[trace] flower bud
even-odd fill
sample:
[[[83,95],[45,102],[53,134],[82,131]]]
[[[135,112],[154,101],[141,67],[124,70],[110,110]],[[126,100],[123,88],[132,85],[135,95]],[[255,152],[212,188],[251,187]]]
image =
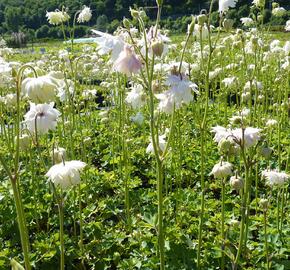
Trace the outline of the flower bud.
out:
[[[231,19],[225,19],[223,22],[223,26],[226,32],[227,30],[227,32],[231,31],[234,23],[235,22]]]
[[[31,143],[31,139],[29,135],[28,134],[24,134],[20,136],[19,139],[19,146],[20,150],[24,151],[28,149]],[[16,141],[16,136],[15,139]]]
[[[85,137],[83,141],[86,146],[87,146],[91,145],[92,141],[91,137]]]
[[[155,56],[156,56],[160,57],[162,54],[164,49],[164,45],[162,41],[163,40],[160,40],[156,39],[158,40],[154,40],[151,45],[152,50]]]
[[[267,147],[263,147],[259,148],[259,151],[260,155],[266,159],[269,159],[271,157],[273,150],[271,148]]]
[[[223,138],[219,141],[218,146],[218,148],[220,153],[226,153],[230,150],[231,146],[231,142],[228,140],[224,138]]]
[[[197,19],[193,16],[192,15],[192,20],[190,24],[188,26],[188,35],[191,35],[193,33],[195,24],[195,19]]]
[[[272,2],[272,8],[274,9],[275,8],[279,8],[279,4],[276,2]]]
[[[269,203],[267,199],[261,199],[260,202],[260,207],[264,209],[262,210],[267,210],[267,209],[269,205]]]
[[[163,0],[156,0],[156,2],[159,7],[162,6],[163,2]]]
[[[238,176],[232,176],[230,179],[230,184],[233,189],[237,191],[241,190],[243,188],[244,184],[244,182],[242,178]]]
[[[123,19],[123,24],[126,29],[130,29],[130,21],[126,18]]]
[[[58,147],[60,148],[56,148],[52,151],[51,155],[54,162],[55,163],[59,163],[63,161],[64,159],[65,161],[66,151],[64,148]]]
[[[137,19],[138,19],[139,15],[139,12],[137,10],[130,8],[130,11],[132,18]]]
[[[200,26],[203,26],[207,21],[208,20],[207,15],[203,14],[197,16],[197,21]]]
[[[140,17],[144,19],[147,17],[146,12],[143,10],[142,9],[139,13]]]

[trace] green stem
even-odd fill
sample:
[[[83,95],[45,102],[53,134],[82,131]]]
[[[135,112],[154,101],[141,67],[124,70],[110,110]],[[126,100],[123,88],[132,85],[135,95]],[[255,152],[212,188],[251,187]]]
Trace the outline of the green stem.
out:
[[[270,269],[269,262],[268,245],[267,236],[267,211],[268,210],[264,209],[264,234],[265,248],[266,258],[267,266],[267,270],[269,270]]]
[[[60,230],[60,247],[61,257],[60,266],[60,270],[64,270],[65,265],[64,254],[64,219],[64,205],[63,194],[61,190],[60,200],[58,204],[59,212]]]
[[[225,242],[225,232],[224,228],[225,216],[225,179],[222,179],[222,198],[221,221],[221,236],[222,244],[221,248],[222,252],[221,263],[221,269],[224,270],[225,268],[225,258],[224,254]]]

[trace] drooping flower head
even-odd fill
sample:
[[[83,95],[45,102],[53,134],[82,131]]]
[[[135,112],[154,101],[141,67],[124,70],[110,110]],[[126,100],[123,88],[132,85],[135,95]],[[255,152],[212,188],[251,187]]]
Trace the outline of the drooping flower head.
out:
[[[53,25],[59,25],[69,20],[70,16],[65,11],[61,11],[57,9],[57,10],[50,12],[46,12],[46,16],[49,23]]]
[[[128,76],[129,76],[133,73],[138,73],[142,67],[142,66],[141,62],[137,56],[133,51],[128,45],[126,45],[123,50],[120,54],[118,58],[114,64],[114,67],[116,71],[126,74]]]
[[[56,128],[57,124],[57,119],[60,114],[58,110],[53,108],[54,104],[55,103],[45,104],[38,104],[30,103],[30,110],[25,114],[24,118],[24,122],[31,133],[35,133],[35,126],[37,129],[37,133],[40,134],[44,134],[48,132],[49,130],[53,130]]]
[[[84,23],[87,22],[91,19],[92,15],[92,12],[90,8],[86,6],[83,6],[83,8],[79,15],[77,20],[79,24],[80,23]]]
[[[62,162],[51,167],[47,173],[45,174],[54,185],[62,188],[63,189],[67,189],[71,187],[80,183],[80,171],[82,171],[85,167],[86,165],[87,164],[81,161],[74,160],[72,161],[67,161],[64,163]]]
[[[289,179],[289,175],[288,174],[284,172],[280,172],[277,170],[265,170],[263,171],[262,172],[262,177],[266,179],[269,186],[276,186],[274,185],[280,186],[284,184]]]
[[[222,12],[220,13],[228,11],[230,7],[235,7],[237,0],[219,0],[219,12]]]
[[[231,163],[227,162],[224,162],[222,161],[216,164],[215,164],[210,174],[211,175],[212,175],[216,178],[224,178],[228,176],[232,175],[232,170],[233,166]]]

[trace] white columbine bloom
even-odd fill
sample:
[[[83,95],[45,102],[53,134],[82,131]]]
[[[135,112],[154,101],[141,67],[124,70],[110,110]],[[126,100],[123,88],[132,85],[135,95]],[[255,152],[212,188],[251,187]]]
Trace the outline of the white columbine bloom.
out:
[[[132,106],[133,109],[136,109],[142,107],[145,103],[145,94],[143,88],[144,87],[140,84],[133,84],[131,88],[131,89],[130,93],[129,91],[125,100],[125,101]]]
[[[267,184],[270,186],[278,185],[279,186],[283,185],[289,178],[289,175],[284,172],[280,172],[276,170],[265,170],[263,171],[262,172],[262,177],[266,179],[267,180]]]
[[[159,147],[162,153],[163,152],[164,152],[166,145],[166,134],[162,134],[164,135],[159,135]],[[151,140],[151,137],[150,140],[151,141],[147,147],[146,149],[146,153],[154,153],[154,149],[153,144]]]
[[[155,94],[156,98],[160,100],[158,107],[159,110],[166,113],[172,113],[174,110],[174,105],[176,109],[180,108],[183,104],[189,104],[193,99],[192,91],[194,91],[198,93],[197,86],[197,85],[188,80],[186,76],[178,75],[169,75],[165,83],[169,88],[169,90],[165,91],[166,92],[159,94]]]
[[[216,178],[224,178],[228,176],[232,175],[232,170],[233,166],[232,164],[228,162],[223,162],[223,161],[214,165],[214,166],[210,174],[211,175],[212,175]]]
[[[272,14],[277,17],[281,17],[285,15],[286,14],[286,10],[282,7],[277,7],[272,10]]]
[[[51,167],[47,173],[45,174],[54,185],[62,188],[63,189],[67,189],[71,187],[80,183],[80,173],[85,167],[86,165],[87,164],[81,161],[74,160],[72,161],[67,161],[64,163],[62,162]]]
[[[87,22],[91,19],[92,15],[92,12],[90,8],[86,6],[83,6],[83,8],[79,15],[77,19],[78,23],[83,23]]]
[[[125,45],[125,43],[122,39],[122,38],[118,36],[114,36],[97,30],[92,30],[93,33],[99,35],[97,36],[100,36],[95,39],[97,44],[98,44],[97,50],[100,55],[111,53],[111,62],[115,62],[119,56],[119,55],[122,51]]]
[[[144,117],[142,113],[140,112],[139,111],[136,115],[131,117],[130,119],[135,123],[139,125],[143,125],[142,124],[144,120]]]
[[[252,19],[248,17],[244,17],[240,19],[240,20],[244,26],[249,27],[253,26],[254,24],[254,23],[253,19]]]
[[[261,135],[260,134],[261,130],[256,128],[248,127],[244,129],[244,131],[240,128],[232,129],[228,129],[220,126],[216,126],[211,129],[211,132],[215,133],[214,140],[218,143],[223,139],[229,140],[230,141],[236,144],[240,145],[244,138],[244,147],[247,148],[251,147],[257,143],[260,139]]]
[[[65,22],[70,18],[68,14],[64,11],[56,10],[52,12],[47,12],[46,15],[48,22],[53,25],[59,25]]]
[[[235,7],[237,0],[219,0],[219,12],[224,12],[228,11],[230,7]]]
[[[57,119],[60,114],[58,110],[53,108],[54,104],[55,103],[45,104],[38,104],[30,103],[30,110],[25,114],[24,118],[24,122],[31,133],[35,133],[35,126],[37,129],[37,133],[40,134],[44,134],[48,132],[50,130],[54,130],[56,127],[57,123]]]
[[[38,103],[45,103],[50,102],[55,100],[58,85],[55,79],[51,77],[46,75],[47,76],[42,76],[35,78],[27,78],[22,81],[21,89],[23,94],[31,99],[33,102]]]

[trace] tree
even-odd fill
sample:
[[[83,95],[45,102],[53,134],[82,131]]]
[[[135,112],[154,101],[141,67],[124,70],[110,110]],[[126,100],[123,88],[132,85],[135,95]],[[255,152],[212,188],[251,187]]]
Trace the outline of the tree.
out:
[[[7,7],[4,12],[5,22],[7,26],[8,30],[10,30],[14,32],[18,32],[23,20],[22,19],[22,12],[21,8],[13,7]]]

